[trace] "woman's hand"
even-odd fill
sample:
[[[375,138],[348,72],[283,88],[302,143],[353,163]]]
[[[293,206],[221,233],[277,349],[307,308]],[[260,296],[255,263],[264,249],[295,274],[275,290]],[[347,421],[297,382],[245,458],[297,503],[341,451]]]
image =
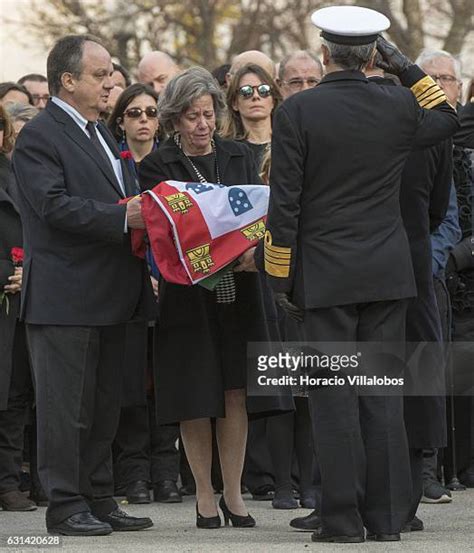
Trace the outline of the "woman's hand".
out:
[[[255,264],[254,255],[256,248],[257,247],[253,247],[245,252],[238,258],[239,264],[234,268],[234,272],[240,272],[244,271],[249,272],[258,272]]]
[[[22,267],[16,267],[14,274],[7,278],[11,282],[4,286],[4,292],[14,294],[21,291],[22,283],[22,275],[23,271]]]

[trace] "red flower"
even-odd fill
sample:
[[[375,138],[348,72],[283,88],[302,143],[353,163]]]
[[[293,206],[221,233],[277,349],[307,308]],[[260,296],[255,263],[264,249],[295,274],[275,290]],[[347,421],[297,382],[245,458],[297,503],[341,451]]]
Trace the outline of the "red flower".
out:
[[[132,159],[132,154],[129,150],[125,150],[125,151],[120,152],[120,157],[125,160]]]
[[[23,248],[17,247],[13,247],[11,250],[11,258],[15,266],[22,266],[23,261],[24,257],[24,252]]]

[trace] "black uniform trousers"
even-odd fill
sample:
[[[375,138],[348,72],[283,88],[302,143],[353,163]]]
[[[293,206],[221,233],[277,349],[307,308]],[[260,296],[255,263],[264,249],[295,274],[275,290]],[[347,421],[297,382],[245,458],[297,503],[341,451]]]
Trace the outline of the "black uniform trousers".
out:
[[[33,398],[31,376],[26,343],[25,327],[23,323],[17,323],[13,345],[12,360],[12,371],[8,399],[7,409],[0,412],[0,494],[20,489],[20,473],[23,455],[24,437],[25,426],[27,422],[29,410]]]
[[[125,337],[125,325],[118,325],[98,327],[37,325],[27,324],[27,334],[30,348],[36,395],[38,435],[38,473],[49,501],[46,517],[47,527],[57,524],[75,513],[89,511],[98,516],[103,516],[118,507],[113,498],[113,484],[111,446],[119,421]]]
[[[369,532],[393,534],[398,533],[406,522],[411,502],[412,493],[408,447],[403,417],[403,395],[387,397],[358,395],[354,387],[346,386],[323,386],[311,389],[309,395],[316,455],[320,466],[322,487],[321,510],[322,529],[326,534],[356,536],[363,535],[365,525]],[[356,304],[309,310],[305,312],[303,326],[305,341],[336,342],[404,342],[405,332],[406,300]]]

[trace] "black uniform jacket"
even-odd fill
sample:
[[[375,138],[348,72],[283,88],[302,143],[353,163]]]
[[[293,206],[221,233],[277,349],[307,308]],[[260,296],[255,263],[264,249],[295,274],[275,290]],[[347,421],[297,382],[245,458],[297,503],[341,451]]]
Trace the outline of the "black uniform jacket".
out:
[[[411,66],[401,77],[403,84],[413,88],[381,86],[371,82],[359,71],[341,71],[328,74],[316,88],[295,95],[286,100],[275,114],[272,143],[271,194],[265,241],[265,268],[273,290],[290,293],[295,303],[306,309],[404,298],[416,296],[416,289],[408,243],[400,212],[399,193],[401,173],[412,148],[425,148],[450,137],[458,128],[457,116],[436,84],[416,66]]]
[[[25,254],[22,297],[22,315],[28,324],[100,326],[122,323],[131,319],[140,307],[154,305],[151,287],[144,263],[131,254],[130,234],[124,232],[125,206],[117,203],[123,196],[112,169],[105,164],[98,150],[70,116],[54,103],[48,102],[46,109],[24,127],[18,138],[13,158],[13,165],[18,185],[20,207],[23,225]],[[100,125],[99,130],[116,156],[120,157],[116,142],[104,126]],[[127,196],[133,194],[134,184],[122,161],[122,168]]]

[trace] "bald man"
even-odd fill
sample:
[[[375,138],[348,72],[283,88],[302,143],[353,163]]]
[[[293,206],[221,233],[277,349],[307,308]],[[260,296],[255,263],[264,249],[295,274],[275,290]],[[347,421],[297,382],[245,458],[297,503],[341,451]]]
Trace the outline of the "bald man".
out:
[[[246,64],[254,64],[260,66],[264,69],[274,78],[276,77],[275,66],[274,62],[266,55],[262,52],[257,50],[249,50],[241,53],[234,57],[231,67],[226,76],[227,85],[229,84],[232,77],[238,70],[238,69]]]
[[[179,67],[169,55],[160,51],[153,51],[144,55],[138,65],[138,71],[137,78],[140,83],[147,84],[153,87],[158,94],[164,89],[168,81],[179,72]]]

